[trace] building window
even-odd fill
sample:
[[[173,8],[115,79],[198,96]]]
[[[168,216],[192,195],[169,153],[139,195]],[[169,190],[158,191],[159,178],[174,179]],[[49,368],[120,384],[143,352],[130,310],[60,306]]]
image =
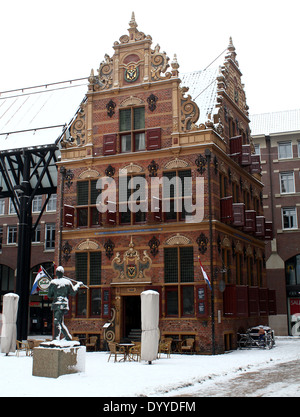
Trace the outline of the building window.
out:
[[[17,226],[8,226],[7,243],[8,244],[16,244],[17,242]]]
[[[194,286],[184,285],[184,283],[189,283],[194,281],[193,247],[177,247],[173,248],[165,248],[164,253],[164,261],[165,283],[178,284],[178,285],[165,286],[165,296],[166,316],[187,316],[194,315]]]
[[[289,259],[285,262],[286,285],[300,285],[300,254],[297,255]]]
[[[76,253],[75,256],[76,280],[82,282],[90,288],[80,288],[77,295],[76,312],[76,317],[96,317],[101,315],[101,288],[97,287],[101,285],[101,252],[84,252],[80,253]]]
[[[86,227],[99,226],[101,223],[101,214],[98,210],[96,206],[97,198],[101,190],[96,189],[97,180],[92,180],[90,181],[83,181],[77,182],[77,207],[77,223],[77,227]]]
[[[223,279],[227,285],[231,283],[231,278],[230,263],[231,265],[230,258],[230,250],[227,248],[222,248],[222,260],[224,272],[223,275]]]
[[[40,195],[36,196],[35,196],[32,201],[32,212],[34,213],[38,212],[39,213],[41,211],[42,207],[42,196]]]
[[[253,264],[253,258],[252,256],[248,256],[247,259],[247,278],[248,284],[249,286],[253,286],[254,284]]]
[[[11,198],[9,201],[9,214],[16,214],[16,210],[14,204],[13,205],[13,201]]]
[[[296,208],[294,207],[292,208],[282,208],[282,225],[283,229],[296,229],[297,227],[297,215]]]
[[[255,154],[258,155],[262,154],[260,152],[260,145],[259,144],[255,144],[254,146],[255,150]]]
[[[145,107],[134,108],[124,109],[120,110],[120,144],[121,152],[130,152],[141,151],[146,149],[145,138]]]
[[[47,204],[46,211],[56,211],[57,199],[57,194],[52,194],[49,199]]]
[[[286,142],[279,142],[278,145],[278,159],[286,159],[291,158],[293,157],[292,146],[292,142],[288,141]]]
[[[14,270],[9,267],[5,265],[0,265],[0,280],[1,296],[3,293],[3,295],[8,292],[14,291]]]
[[[45,225],[45,249],[48,250],[53,250],[55,247],[55,223],[50,223]]]
[[[241,253],[237,253],[235,256],[236,266],[236,283],[237,285],[241,285],[243,284],[242,269],[242,255]]]
[[[295,193],[294,173],[295,172],[288,172],[284,173],[280,173],[280,188],[281,194],[294,193]]]
[[[3,227],[0,227],[0,251],[2,251],[2,247],[3,233]]]
[[[41,227],[39,224],[35,229],[33,233],[32,242],[35,243],[39,243],[41,240]]]
[[[168,222],[171,221],[178,221],[185,220],[187,214],[192,214],[191,204],[192,206],[192,183],[191,170],[184,170],[182,171],[171,171],[163,173],[163,186],[162,193],[163,201],[162,208],[164,216],[164,221]]]
[[[148,209],[147,198],[147,190],[145,184],[145,175],[140,175],[138,176],[132,176],[120,177],[119,181],[119,220],[120,224],[130,224],[141,223],[146,222],[146,214]],[[130,202],[131,195],[134,201]]]
[[[5,213],[5,199],[0,199],[0,215],[4,215]]]

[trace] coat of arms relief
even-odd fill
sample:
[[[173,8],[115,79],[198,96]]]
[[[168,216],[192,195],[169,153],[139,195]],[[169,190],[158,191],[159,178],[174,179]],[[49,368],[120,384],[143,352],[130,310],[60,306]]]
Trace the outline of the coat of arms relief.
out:
[[[145,274],[150,268],[152,263],[151,259],[148,255],[146,249],[141,256],[138,250],[134,249],[134,245],[131,236],[131,240],[129,245],[129,249],[125,251],[122,259],[119,252],[117,252],[116,256],[112,261],[112,266],[115,272],[117,273],[112,282],[147,282],[151,279]]]

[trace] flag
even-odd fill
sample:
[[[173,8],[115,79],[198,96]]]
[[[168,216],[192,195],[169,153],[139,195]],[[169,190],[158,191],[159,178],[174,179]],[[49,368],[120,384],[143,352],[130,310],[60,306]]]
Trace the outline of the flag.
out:
[[[48,277],[47,276],[42,267],[40,265],[40,268],[34,281],[32,289],[30,294],[32,295],[38,293],[39,290],[38,285],[39,280],[44,277]]]
[[[199,256],[198,257],[199,261],[201,270],[204,278],[210,289],[211,290],[212,290],[211,283],[209,278],[203,267]]]

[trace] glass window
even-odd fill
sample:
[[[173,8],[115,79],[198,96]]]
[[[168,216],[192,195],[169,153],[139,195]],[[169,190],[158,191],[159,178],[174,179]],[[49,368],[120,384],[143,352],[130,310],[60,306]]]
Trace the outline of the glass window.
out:
[[[56,211],[57,199],[57,194],[52,194],[49,199],[48,202],[47,206],[46,211]]]
[[[41,241],[41,227],[39,224],[34,231],[32,241],[33,243],[37,243]]]
[[[45,225],[45,249],[47,250],[51,250],[55,248],[55,223],[50,223]]]
[[[77,213],[77,227],[89,227],[96,226],[101,224],[101,213],[97,209],[96,205],[97,199],[101,190],[97,189],[97,180],[93,180],[89,181],[81,181],[77,183],[77,206],[87,206],[85,207],[78,207],[76,211]]]
[[[3,227],[0,227],[0,250],[2,250],[2,246],[3,234]]]
[[[288,172],[286,173],[280,173],[280,189],[282,194],[287,193],[293,193],[295,192],[294,173],[295,172]]]
[[[194,287],[192,286],[183,286],[182,289],[182,314],[183,316],[190,315],[194,315]]]
[[[16,244],[17,242],[17,226],[8,226],[7,244]]]
[[[5,213],[5,199],[3,198],[1,199],[0,200],[0,215],[4,215]]]
[[[13,205],[13,201],[12,199],[8,200],[10,201],[9,206],[9,214],[16,214],[16,210],[14,204]]]
[[[286,285],[300,285],[300,254],[298,254],[285,262]]]
[[[178,291],[177,287],[175,288],[168,287],[167,289],[166,287],[166,301],[167,311],[166,309],[167,316],[178,316]]]
[[[91,318],[92,317],[96,317],[101,315],[101,288],[98,288],[90,290],[91,294],[90,313]]]
[[[32,212],[40,212],[42,208],[42,196],[40,195],[36,196],[35,196],[32,201]]]
[[[260,155],[260,145],[259,144],[255,144],[254,146],[255,150],[255,154],[258,155]]]
[[[297,228],[297,214],[295,206],[294,208],[283,208],[282,211],[282,224],[283,229],[293,229]]]
[[[286,142],[279,142],[278,145],[278,158],[281,159],[293,158],[292,149],[292,142],[288,141]]]
[[[146,149],[145,138],[145,107],[141,107],[137,108],[124,109],[120,110],[120,132],[125,132],[120,135],[120,144],[121,152],[128,152],[141,151]]]

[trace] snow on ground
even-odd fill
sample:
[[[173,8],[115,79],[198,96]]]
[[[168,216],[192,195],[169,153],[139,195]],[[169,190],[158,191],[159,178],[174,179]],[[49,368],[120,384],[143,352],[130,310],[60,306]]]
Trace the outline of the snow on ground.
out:
[[[164,355],[150,365],[146,362],[114,362],[112,357],[108,363],[108,352],[87,352],[85,372],[61,376],[56,379],[32,376],[32,357],[26,357],[24,352],[21,352],[19,357],[12,353],[7,356],[0,354],[0,397],[118,397],[159,397],[191,394],[196,393],[199,388],[203,388],[203,384],[228,380],[243,373],[256,371],[277,364],[300,359],[300,338],[294,337],[277,337],[275,347],[270,350],[259,349],[245,350],[238,350],[220,355],[189,355],[171,354],[170,359]],[[279,396],[299,396],[299,385],[288,386],[288,393],[282,392],[282,387],[279,387]]]

